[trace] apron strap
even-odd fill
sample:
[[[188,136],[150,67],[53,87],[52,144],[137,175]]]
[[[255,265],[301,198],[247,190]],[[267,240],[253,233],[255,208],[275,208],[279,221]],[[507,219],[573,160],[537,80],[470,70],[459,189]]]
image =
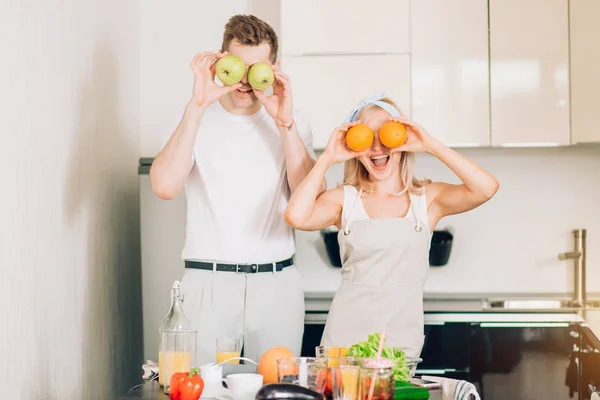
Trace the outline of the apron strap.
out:
[[[412,214],[414,218],[416,223],[414,228],[416,232],[420,232],[422,231],[422,227],[421,222],[418,217],[417,214],[416,208],[418,203],[417,201],[413,201],[413,195],[409,193],[410,207],[412,211]]]
[[[350,232],[350,224],[352,217],[353,214],[357,204],[363,192],[363,191],[362,187],[358,192],[356,196],[353,204],[348,215],[348,217],[343,232],[344,236],[348,236]]]
[[[413,195],[409,194],[410,207],[412,215],[415,220],[415,224],[414,228],[416,232],[422,232],[422,225],[420,220],[418,217],[416,207],[417,209],[419,201],[413,201]],[[350,232],[350,225],[353,213],[360,198],[363,193],[363,189],[360,189],[357,194],[347,219],[343,232],[344,236],[348,236]]]

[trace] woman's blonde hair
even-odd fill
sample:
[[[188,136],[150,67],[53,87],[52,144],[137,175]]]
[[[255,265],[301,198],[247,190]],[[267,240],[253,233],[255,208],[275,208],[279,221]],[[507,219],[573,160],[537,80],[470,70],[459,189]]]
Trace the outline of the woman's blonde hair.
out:
[[[414,154],[411,152],[402,152],[399,165],[400,167],[400,177],[401,191],[396,194],[401,195],[406,192],[417,195],[422,194],[424,186],[430,180],[420,180],[414,177]],[[368,172],[363,164],[356,158],[345,161],[344,168],[344,176],[342,185],[350,185],[369,193],[374,191],[374,183],[370,180]],[[368,115],[374,111],[384,109],[375,104],[370,104],[361,109],[356,118],[358,120],[364,120]],[[397,110],[400,116],[402,114],[399,108],[391,99],[385,97],[379,100],[389,104]]]

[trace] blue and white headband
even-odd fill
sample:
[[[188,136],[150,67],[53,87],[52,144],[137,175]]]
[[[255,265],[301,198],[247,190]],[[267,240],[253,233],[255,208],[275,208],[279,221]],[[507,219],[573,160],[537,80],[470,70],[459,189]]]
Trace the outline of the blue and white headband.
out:
[[[372,104],[376,105],[388,112],[393,117],[400,117],[399,113],[393,106],[386,102],[380,100],[385,97],[385,92],[378,92],[372,94],[361,101],[352,111],[343,123],[349,123],[355,121],[360,111],[366,106]]]

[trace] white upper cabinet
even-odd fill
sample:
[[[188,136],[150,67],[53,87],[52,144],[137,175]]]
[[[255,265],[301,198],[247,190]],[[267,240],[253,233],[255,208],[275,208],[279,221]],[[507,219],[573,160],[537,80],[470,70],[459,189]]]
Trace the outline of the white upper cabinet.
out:
[[[490,0],[489,18],[490,22],[491,134],[493,145],[516,146],[524,146],[565,145],[570,143],[569,74],[569,0]]]
[[[470,146],[490,146],[489,71],[488,38],[488,9],[486,0],[418,0],[411,3],[412,108],[414,121],[421,125],[431,134],[446,144],[453,147]]]
[[[313,143],[316,150],[324,148],[334,128],[341,124],[358,102],[374,92],[385,91],[387,96],[394,100],[404,115],[410,116],[410,61],[408,55],[354,55],[352,56],[321,56],[283,57],[281,61],[282,71],[290,76],[294,103],[309,119],[313,134]]]
[[[573,143],[600,142],[600,10],[600,0],[577,0],[571,1],[570,8],[571,84],[571,138]]]
[[[325,54],[360,54],[409,53],[409,0],[317,0],[281,0],[281,54],[285,56],[294,55]]]

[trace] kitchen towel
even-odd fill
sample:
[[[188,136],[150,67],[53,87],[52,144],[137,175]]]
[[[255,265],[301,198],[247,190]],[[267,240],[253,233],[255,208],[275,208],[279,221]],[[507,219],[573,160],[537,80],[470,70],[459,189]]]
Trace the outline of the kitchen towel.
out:
[[[147,360],[146,364],[142,365],[142,369],[144,373],[142,377],[145,380],[153,380],[158,378],[159,370],[159,365],[155,362],[151,360]]]
[[[434,376],[422,376],[421,379],[441,383],[442,389],[443,400],[481,400],[479,395],[475,387],[472,383],[462,380],[458,380]]]

